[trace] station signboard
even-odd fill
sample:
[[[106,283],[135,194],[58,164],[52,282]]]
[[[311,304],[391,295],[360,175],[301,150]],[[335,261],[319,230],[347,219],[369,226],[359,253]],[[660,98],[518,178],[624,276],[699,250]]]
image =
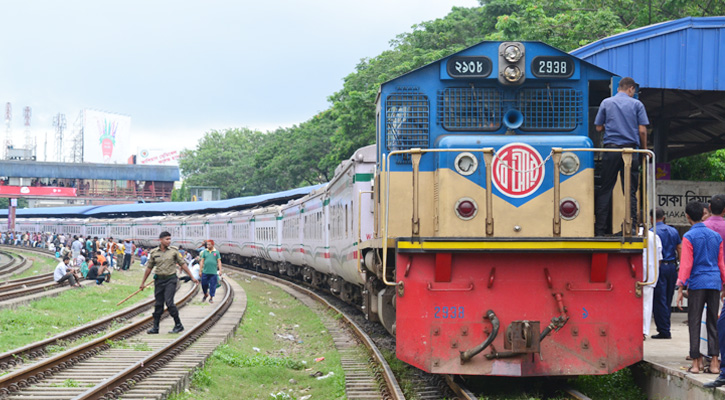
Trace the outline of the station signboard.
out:
[[[38,187],[34,186],[16,186],[0,185],[0,197],[77,197],[76,192],[76,188],[43,186]]]

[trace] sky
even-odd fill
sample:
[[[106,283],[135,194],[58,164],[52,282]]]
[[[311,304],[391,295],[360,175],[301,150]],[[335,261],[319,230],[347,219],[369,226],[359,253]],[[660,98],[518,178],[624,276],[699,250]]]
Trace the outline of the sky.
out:
[[[0,6],[0,108],[3,116],[0,137],[5,137],[5,103],[12,104],[11,130],[14,144],[18,147],[24,145],[25,131],[23,109],[28,105],[32,110],[30,133],[36,139],[38,160],[55,161],[53,116],[64,114],[67,121],[64,144],[66,157],[81,109],[90,109],[131,116],[129,152],[143,149],[178,150],[195,147],[206,131],[243,127],[265,131],[301,123],[329,107],[328,96],[341,89],[344,77],[353,72],[360,59],[375,56],[390,48],[389,43],[398,34],[411,31],[413,24],[444,17],[453,6],[474,7],[479,5],[478,0],[246,0],[242,1],[90,0],[5,0]],[[47,137],[48,155],[43,154]]]

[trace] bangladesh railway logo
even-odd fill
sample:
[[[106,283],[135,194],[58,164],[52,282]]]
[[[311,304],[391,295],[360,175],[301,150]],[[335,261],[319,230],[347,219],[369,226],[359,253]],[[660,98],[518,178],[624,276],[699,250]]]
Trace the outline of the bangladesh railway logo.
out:
[[[492,167],[493,183],[498,190],[507,196],[513,198],[522,198],[528,196],[536,191],[542,185],[544,172],[543,160],[539,152],[529,145],[524,143],[511,143],[499,149],[494,157]]]

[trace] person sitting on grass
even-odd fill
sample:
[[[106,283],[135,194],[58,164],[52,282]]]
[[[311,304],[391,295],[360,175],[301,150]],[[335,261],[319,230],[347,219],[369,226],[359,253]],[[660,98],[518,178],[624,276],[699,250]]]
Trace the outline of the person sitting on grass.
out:
[[[94,264],[89,270],[86,278],[89,280],[95,280],[97,285],[101,285],[104,281],[110,283],[111,272],[108,266],[108,262],[107,261],[99,267],[98,264]]]
[[[79,265],[80,271],[81,275],[82,273],[83,278],[86,278],[89,270],[88,262],[87,264],[85,257],[80,256],[77,260],[77,265]]]
[[[70,257],[66,256],[56,267],[54,273],[54,281],[59,284],[61,284],[68,279],[70,286],[75,287],[81,287],[74,273],[74,269],[70,265]]]

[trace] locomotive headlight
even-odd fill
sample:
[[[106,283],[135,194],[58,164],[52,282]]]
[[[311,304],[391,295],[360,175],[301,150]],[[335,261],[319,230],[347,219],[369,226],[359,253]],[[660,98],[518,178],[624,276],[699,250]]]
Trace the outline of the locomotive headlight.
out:
[[[516,82],[521,79],[522,74],[520,69],[516,66],[508,66],[504,69],[503,74],[504,78],[509,82]]]
[[[521,50],[518,46],[514,45],[510,45],[505,48],[504,53],[504,58],[509,62],[514,63],[521,59],[522,55],[523,55]]]
[[[460,218],[464,220],[469,220],[475,217],[477,213],[477,206],[475,201],[471,198],[463,197],[458,200],[455,206],[456,215]]]
[[[478,164],[477,158],[472,154],[468,152],[464,152],[459,154],[456,158],[454,162],[455,167],[456,171],[462,175],[467,176],[472,174],[476,171]]]
[[[562,154],[560,165],[560,172],[565,175],[572,175],[578,171],[580,166],[580,161],[577,155],[571,152],[566,152]]]

